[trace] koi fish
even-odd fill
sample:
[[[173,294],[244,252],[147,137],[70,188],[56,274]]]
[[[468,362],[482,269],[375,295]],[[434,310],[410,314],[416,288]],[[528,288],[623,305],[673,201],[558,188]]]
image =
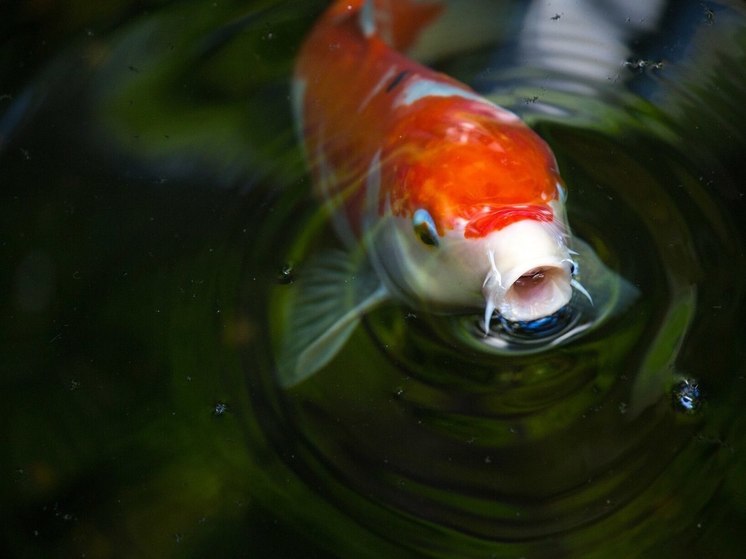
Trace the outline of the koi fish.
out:
[[[323,367],[345,342],[364,313],[392,297],[416,308],[445,313],[481,309],[484,333],[488,335],[494,314],[509,322],[531,323],[554,314],[570,303],[574,289],[591,301],[591,293],[577,280],[578,262],[569,246],[570,236],[565,209],[565,189],[551,148],[517,116],[482,97],[465,84],[407,58],[402,52],[411,47],[424,27],[438,18],[444,6],[439,2],[348,0],[334,2],[321,16],[301,47],[294,73],[293,100],[297,126],[317,197],[325,203],[339,237],[350,251],[325,255],[305,272],[280,354],[279,376],[282,384],[290,387]]]

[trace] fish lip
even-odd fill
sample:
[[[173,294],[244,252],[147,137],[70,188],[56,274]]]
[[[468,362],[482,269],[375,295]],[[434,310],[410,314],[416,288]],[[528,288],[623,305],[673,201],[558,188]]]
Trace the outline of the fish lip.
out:
[[[526,220],[511,225],[492,233],[487,245],[489,265],[481,291],[485,299],[485,331],[488,332],[493,309],[497,311],[503,319],[513,322],[524,322],[536,320],[554,313],[567,304],[572,296],[572,261],[563,236],[558,236],[556,227],[535,221]]]
[[[566,304],[553,313],[547,315],[531,321],[510,321],[500,315],[497,317],[501,332],[514,340],[520,340],[523,342],[543,342],[547,340],[552,339],[561,334],[572,324],[578,315],[572,311],[570,304]]]

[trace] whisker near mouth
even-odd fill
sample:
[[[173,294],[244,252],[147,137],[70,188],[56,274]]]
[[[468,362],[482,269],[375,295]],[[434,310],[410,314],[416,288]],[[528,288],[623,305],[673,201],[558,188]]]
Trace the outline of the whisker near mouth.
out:
[[[571,286],[588,299],[591,305],[594,305],[593,300],[590,294],[581,283],[577,280],[573,278],[571,281]]]
[[[491,320],[495,310],[495,306],[489,298],[486,302],[484,316],[484,332],[485,336],[488,336],[490,332],[490,328]]]

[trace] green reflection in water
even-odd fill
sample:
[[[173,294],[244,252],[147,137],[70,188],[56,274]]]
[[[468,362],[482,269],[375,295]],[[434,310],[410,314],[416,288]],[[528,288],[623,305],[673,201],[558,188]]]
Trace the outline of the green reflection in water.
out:
[[[314,220],[284,93],[293,50],[321,3],[263,12],[272,3],[188,3],[85,15],[81,4],[27,36],[20,31],[3,47],[2,72],[14,100],[28,79],[34,108],[1,142],[3,250],[0,400],[3,408],[0,496],[3,556],[71,556],[480,557],[739,556],[744,519],[744,379],[742,162],[743,88],[739,63],[745,46],[742,20],[728,26],[721,13],[712,49],[701,39],[687,64],[671,65],[656,83],[669,97],[645,101],[622,96],[620,111],[559,93],[550,103],[584,110],[583,129],[535,117],[533,121],[554,147],[571,188],[571,219],[576,232],[643,288],[646,297],[622,319],[555,353],[514,359],[454,351],[453,322],[391,306],[368,317],[332,366],[292,392],[279,391],[274,382],[269,317],[288,285],[276,285],[277,269],[291,261],[301,274],[304,256],[333,241]],[[699,379],[707,399],[697,414],[674,413],[668,391],[681,377]],[[23,58],[41,73],[12,75],[16,56],[46,37],[63,51]],[[53,22],[78,32],[51,40]]]

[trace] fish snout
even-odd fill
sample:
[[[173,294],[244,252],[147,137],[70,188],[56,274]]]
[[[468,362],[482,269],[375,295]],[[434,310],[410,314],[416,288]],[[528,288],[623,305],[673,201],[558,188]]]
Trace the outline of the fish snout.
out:
[[[527,221],[514,224],[494,233],[488,248],[490,267],[484,282],[482,291],[485,298],[485,331],[489,330],[490,319],[496,309],[505,320],[513,322],[533,321],[555,313],[569,302],[572,296],[572,263],[563,239],[543,224],[533,221]]]

